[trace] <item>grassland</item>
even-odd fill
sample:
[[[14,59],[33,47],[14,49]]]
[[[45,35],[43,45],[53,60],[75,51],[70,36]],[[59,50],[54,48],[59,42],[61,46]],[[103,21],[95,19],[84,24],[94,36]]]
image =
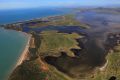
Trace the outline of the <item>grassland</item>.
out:
[[[86,24],[82,23],[79,21],[75,19],[75,15],[71,15],[73,14],[69,15],[59,16],[50,17],[44,18],[42,18],[42,21],[47,21],[49,22],[44,22],[38,23],[34,25],[30,25],[30,28],[34,28],[46,26],[80,26],[82,28],[89,28],[90,26]]]
[[[63,52],[62,51],[67,53],[68,56],[72,56],[73,58],[74,54],[72,51],[69,50],[72,48],[80,49],[81,48],[77,46],[78,44],[76,40],[74,39],[77,39],[81,37],[83,36],[81,36],[76,33],[69,34],[65,33],[59,33],[56,31],[44,31],[40,34],[41,40],[41,42],[39,50],[40,55],[42,55],[47,56],[45,55],[50,56],[59,56],[61,55],[57,53]]]
[[[48,79],[51,80],[74,80],[65,74],[57,70],[54,66],[48,65],[49,69]]]

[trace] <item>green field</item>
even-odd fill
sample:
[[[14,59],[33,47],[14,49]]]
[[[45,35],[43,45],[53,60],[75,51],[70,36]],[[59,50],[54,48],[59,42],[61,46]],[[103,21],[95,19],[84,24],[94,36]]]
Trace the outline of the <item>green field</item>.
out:
[[[52,17],[43,18],[43,22],[44,20],[49,22],[44,22],[38,23],[33,26],[30,26],[30,28],[34,28],[48,26],[80,26],[82,28],[90,28],[90,26],[79,21],[75,19],[75,16],[71,14],[71,15],[60,16],[56,16]],[[52,18],[52,19],[51,20],[51,18]]]
[[[67,53],[67,55],[72,56],[74,56],[74,53],[71,51],[69,50],[72,48],[80,49],[80,47],[76,45],[78,45],[78,44],[76,40],[74,40],[79,38],[83,37],[81,36],[76,33],[69,34],[65,33],[59,33],[56,31],[44,31],[40,34],[41,42],[39,50],[40,55],[49,56],[47,55],[52,56],[60,56],[60,54],[58,53],[62,52],[62,51]]]
[[[42,66],[39,58],[31,61],[29,61],[25,62],[21,65],[16,68],[13,72],[9,79],[10,80],[45,80],[47,76],[47,72],[43,71],[41,67]]]

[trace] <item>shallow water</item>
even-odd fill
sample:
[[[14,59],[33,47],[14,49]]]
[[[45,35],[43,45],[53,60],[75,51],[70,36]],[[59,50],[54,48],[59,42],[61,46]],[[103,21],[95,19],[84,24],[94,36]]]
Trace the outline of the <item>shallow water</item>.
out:
[[[27,42],[28,38],[27,35],[26,37],[24,33],[23,35],[23,33],[11,30],[6,30],[2,28],[0,28],[0,80],[7,80],[7,78],[10,73],[13,69],[13,68],[15,65],[25,46]]]

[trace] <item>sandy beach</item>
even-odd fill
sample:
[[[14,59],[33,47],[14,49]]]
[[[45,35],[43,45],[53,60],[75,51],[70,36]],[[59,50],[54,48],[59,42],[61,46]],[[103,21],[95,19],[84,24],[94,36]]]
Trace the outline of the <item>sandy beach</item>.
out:
[[[16,67],[20,65],[20,63],[21,65],[23,61],[27,59],[29,51],[30,44],[31,36],[30,34],[24,33],[26,37],[27,36],[28,36],[28,40],[26,45],[18,60],[15,66]]]
[[[8,79],[10,75],[17,66],[21,65],[24,60],[28,59],[28,55],[29,51],[30,43],[32,35],[30,34],[28,34],[24,32],[19,31],[19,32],[25,34],[23,35],[28,37],[28,38],[27,42],[22,52],[18,58],[16,62],[13,66],[13,67],[9,72],[8,70],[8,75],[6,75],[5,80],[7,80]]]

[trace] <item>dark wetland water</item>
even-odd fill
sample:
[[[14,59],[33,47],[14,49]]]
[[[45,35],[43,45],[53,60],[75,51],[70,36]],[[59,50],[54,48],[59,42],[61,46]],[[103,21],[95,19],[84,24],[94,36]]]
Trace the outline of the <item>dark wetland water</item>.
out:
[[[59,57],[55,57],[49,56],[44,59],[50,64],[53,65],[59,70],[65,73],[66,73],[71,76],[76,77],[83,77],[87,74],[86,73],[90,72],[96,68],[97,67],[103,66],[106,62],[105,56],[106,57],[108,51],[106,49],[106,45],[105,47],[107,37],[109,33],[113,33],[120,32],[120,15],[118,14],[107,13],[101,12],[90,11],[86,11],[84,12],[80,12],[76,13],[76,19],[80,21],[81,22],[89,24],[92,27],[89,29],[82,29],[78,27],[72,26],[74,27],[63,28],[65,27],[56,28],[56,30],[61,31],[62,28],[62,32],[64,31],[68,33],[69,31],[72,32],[76,32],[80,34],[83,33],[84,36],[84,33],[86,37],[83,39],[78,39],[77,41],[79,44],[80,47],[82,44],[82,50],[75,49],[71,49],[76,55],[76,57],[70,57],[65,54],[67,53],[61,52],[62,55]]]

